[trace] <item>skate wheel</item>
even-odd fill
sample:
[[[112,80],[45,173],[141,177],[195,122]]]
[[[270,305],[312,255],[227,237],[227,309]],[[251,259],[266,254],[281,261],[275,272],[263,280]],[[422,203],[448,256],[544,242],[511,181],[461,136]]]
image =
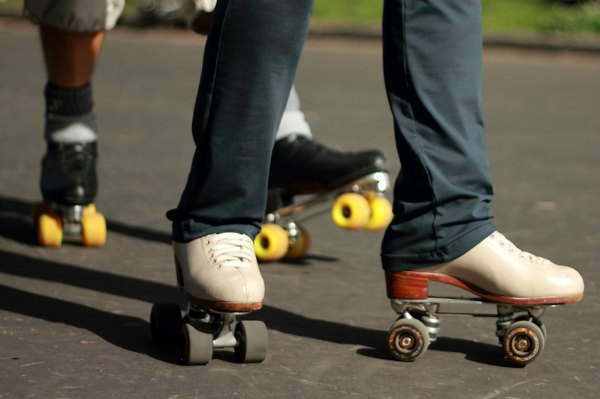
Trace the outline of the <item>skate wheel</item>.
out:
[[[391,353],[397,360],[409,362],[414,360],[425,353],[430,343],[429,333],[426,326],[420,321],[416,319],[408,319],[404,318],[396,321],[389,330],[388,337],[388,347]]]
[[[263,224],[261,231],[255,238],[254,243],[255,252],[258,260],[266,262],[279,260],[283,258],[288,250],[289,245],[287,232],[280,226],[275,224]]]
[[[53,214],[48,214],[44,213],[39,216],[38,221],[38,238],[39,244],[45,247],[53,247],[57,248],[61,246],[63,236],[62,227],[62,221],[59,215]]]
[[[503,338],[503,349],[508,360],[513,364],[523,366],[535,360],[542,352],[545,342],[545,337],[541,328],[533,322],[524,320],[513,323],[507,330]]]
[[[92,215],[97,213],[97,210],[95,204],[89,204],[83,209],[82,213],[83,217],[85,217],[89,215]]]
[[[285,257],[286,259],[295,260],[299,259],[305,256],[308,252],[310,248],[310,236],[308,232],[304,227],[300,226],[298,234],[294,243],[292,244],[290,243],[288,251]]]
[[[393,217],[392,205],[386,198],[379,196],[373,195],[368,198],[370,209],[370,216],[367,222],[364,227],[368,230],[374,231],[383,229],[387,227],[391,221]]]
[[[42,214],[52,214],[52,206],[50,203],[44,202],[40,202],[35,204],[32,210],[32,224],[35,230],[37,231],[38,229],[38,225],[39,219]]]
[[[339,196],[336,200],[332,208],[331,215],[334,222],[338,227],[349,230],[353,230],[361,228],[365,226],[369,219],[370,211],[369,204],[366,198],[357,193],[346,193]]]
[[[104,245],[106,240],[106,222],[104,216],[99,213],[91,213],[86,214],[84,213],[81,224],[82,230],[82,236],[83,244],[88,247],[100,247]]]
[[[237,345],[235,348],[235,354],[238,361],[242,363],[258,363],[264,361],[267,355],[268,341],[268,334],[266,326],[262,321],[254,320],[249,321],[241,321],[236,325],[235,334]]]
[[[183,364],[194,365],[203,365],[209,363],[212,357],[213,349],[213,337],[210,332],[200,331],[196,329],[188,323],[182,325],[180,339],[181,360]]]
[[[536,317],[532,317],[524,316],[523,317],[519,317],[515,319],[516,320],[512,323],[525,320],[530,321],[539,327],[541,330],[545,339],[547,340],[547,331],[546,327],[540,319]]]
[[[182,319],[180,308],[176,303],[159,303],[153,305],[151,312],[150,321],[151,334],[154,342],[157,344],[165,344],[176,343],[181,331]]]

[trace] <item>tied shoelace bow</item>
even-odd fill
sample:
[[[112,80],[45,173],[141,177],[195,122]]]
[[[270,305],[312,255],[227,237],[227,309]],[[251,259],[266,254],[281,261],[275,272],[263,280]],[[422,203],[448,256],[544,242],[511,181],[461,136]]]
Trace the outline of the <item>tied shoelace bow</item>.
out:
[[[214,236],[207,242],[209,254],[212,261],[222,267],[234,267],[236,268],[249,267],[253,264],[254,256],[254,247],[251,239],[241,234],[233,233],[222,233]]]
[[[519,257],[528,259],[528,260],[533,263],[548,264],[552,263],[546,259],[521,250],[514,244],[509,240],[502,234],[498,232],[494,232],[490,237],[493,239],[498,241],[500,246],[507,248],[508,252],[515,252],[519,254]]]

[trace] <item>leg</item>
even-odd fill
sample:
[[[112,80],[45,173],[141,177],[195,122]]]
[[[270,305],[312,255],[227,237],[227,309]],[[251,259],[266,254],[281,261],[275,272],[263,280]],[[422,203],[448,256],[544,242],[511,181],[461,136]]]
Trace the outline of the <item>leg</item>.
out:
[[[313,193],[338,187],[359,177],[385,169],[385,158],[379,150],[370,150],[358,152],[346,152],[333,150],[313,140],[311,129],[300,107],[300,101],[296,89],[292,87],[287,102],[276,136],[276,141],[272,156],[269,180],[269,188],[284,192],[285,198],[300,193]],[[188,24],[196,33],[205,34],[210,26],[216,0],[181,0],[184,15]],[[278,206],[269,204],[269,211],[273,210]]]
[[[479,0],[457,1],[446,1],[438,3],[386,0],[384,15],[384,66],[386,89],[394,118],[397,147],[402,166],[394,191],[394,219],[384,238],[382,252],[384,268],[396,270],[438,263],[455,258],[467,251],[494,231],[490,206],[493,195],[486,151],[483,140],[483,124],[480,100],[481,78],[481,10]]]
[[[180,0],[180,3],[184,18],[188,26],[195,32],[199,34],[207,34],[210,28],[212,17],[216,4],[217,0]]]
[[[97,134],[96,117],[93,110],[93,100],[91,82],[93,71],[99,56],[105,32],[69,32],[41,24],[40,33],[48,77],[44,94],[46,98],[46,120],[44,136],[48,145],[48,150],[42,164],[41,190],[45,200],[74,205],[91,203],[95,197],[97,189],[96,166],[97,152],[96,148]],[[77,165],[70,163],[66,159],[78,159]]]
[[[378,150],[368,150],[357,152],[345,152],[329,148],[313,139],[311,130],[300,107],[300,101],[296,91],[293,86],[289,95],[284,113],[276,135],[276,142],[273,150],[269,180],[269,189],[283,190],[286,196],[319,192],[336,188],[357,178],[379,171],[386,170],[386,161],[384,155]]]
[[[492,226],[490,208],[492,189],[484,143],[480,93],[481,87],[481,12],[479,0],[451,0],[440,2],[419,2],[399,0],[386,0],[384,12],[384,70],[389,101],[394,118],[397,147],[403,168],[396,182],[394,200],[395,217],[387,231],[382,246],[382,261],[388,284],[388,295],[392,298],[407,298],[422,299],[428,295],[428,281],[435,280],[470,288],[480,295],[494,295],[493,300],[511,303],[526,298],[527,303],[555,303],[580,301],[583,294],[583,281],[579,273],[569,267],[557,266],[542,258],[520,251]]]
[[[46,116],[45,135],[48,145],[48,151],[43,162],[41,188],[45,200],[61,203],[84,204],[92,202],[96,195],[97,181],[95,168],[97,132],[96,119],[93,110],[93,101],[91,80],[105,34],[104,32],[69,32],[41,24],[40,32],[48,78],[45,91],[46,103]],[[80,158],[82,167],[71,168],[64,164],[64,158]]]
[[[49,83],[59,87],[75,89],[88,85],[91,81],[93,71],[99,57],[105,35],[105,31],[97,32],[69,32],[41,24],[40,31]]]
[[[281,2],[277,1],[218,1],[208,37],[200,85],[194,111],[193,130],[196,150],[187,183],[177,208],[167,213],[173,224],[173,236],[180,280],[189,296],[212,306],[231,311],[252,310],[261,305],[264,289],[253,251],[252,238],[258,233],[265,209],[269,163],[276,131],[289,94],[302,47],[307,33],[312,1]],[[212,271],[200,251],[218,241],[225,257],[218,258],[229,266]],[[201,269],[207,270],[213,277],[200,280],[195,277]]]
[[[312,138],[312,134],[311,129],[305,118],[305,116],[301,109],[299,96],[294,86],[292,86],[280,124],[276,134],[276,141],[292,135],[300,135],[308,138]]]
[[[74,235],[80,233],[82,216],[81,207],[91,203],[95,198],[97,190],[96,164],[97,152],[97,128],[93,105],[91,78],[99,56],[106,29],[111,29],[123,6],[124,0],[90,1],[61,1],[25,1],[25,12],[32,21],[40,25],[40,35],[48,77],[45,90],[46,112],[44,135],[47,143],[47,151],[43,159],[40,186],[44,200],[56,205],[58,213],[62,215],[64,231],[72,230]],[[104,237],[94,241],[96,245],[102,245]],[[66,223],[74,227],[67,230]],[[41,239],[43,245],[48,244]],[[84,230],[84,244],[86,235]]]

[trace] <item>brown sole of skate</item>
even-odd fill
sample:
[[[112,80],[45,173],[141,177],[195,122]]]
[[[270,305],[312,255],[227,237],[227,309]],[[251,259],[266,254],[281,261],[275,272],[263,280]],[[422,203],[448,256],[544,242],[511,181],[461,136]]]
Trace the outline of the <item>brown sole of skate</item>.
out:
[[[261,302],[245,303],[213,301],[200,299],[191,297],[188,295],[187,297],[190,303],[201,308],[204,308],[214,312],[233,313],[247,313],[260,310],[264,304]]]
[[[583,295],[529,298],[511,297],[493,294],[481,289],[476,286],[447,275],[411,271],[403,272],[394,272],[386,271],[385,275],[388,298],[402,300],[423,300],[429,298],[429,282],[437,282],[454,286],[469,292],[477,296],[490,302],[512,305],[523,306],[554,305],[579,302],[583,299]]]

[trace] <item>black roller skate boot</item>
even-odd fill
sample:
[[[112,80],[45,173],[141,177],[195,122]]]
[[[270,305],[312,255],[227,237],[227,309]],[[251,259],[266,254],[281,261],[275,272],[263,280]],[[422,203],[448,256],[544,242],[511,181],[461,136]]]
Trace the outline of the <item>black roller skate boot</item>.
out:
[[[80,143],[58,143],[47,141],[47,151],[42,160],[42,171],[40,185],[44,201],[34,209],[34,224],[37,229],[39,242],[42,246],[59,247],[63,240],[80,241],[86,246],[98,247],[104,244],[106,237],[106,223],[104,217],[96,211],[93,201],[97,192],[97,177],[96,170],[97,148],[96,142]]]
[[[307,211],[312,210],[311,215],[324,211],[323,204],[333,201],[331,212],[334,223],[342,228],[352,230],[362,228],[369,230],[378,230],[386,227],[391,220],[391,203],[383,196],[390,186],[385,157],[381,151],[374,149],[355,152],[345,152],[329,148],[305,136],[295,135],[276,141],[272,155],[267,212],[261,232],[255,241],[256,256],[262,261],[271,261],[283,258],[296,259],[305,255],[309,247],[309,238],[306,230],[298,224],[298,220],[310,216]]]

